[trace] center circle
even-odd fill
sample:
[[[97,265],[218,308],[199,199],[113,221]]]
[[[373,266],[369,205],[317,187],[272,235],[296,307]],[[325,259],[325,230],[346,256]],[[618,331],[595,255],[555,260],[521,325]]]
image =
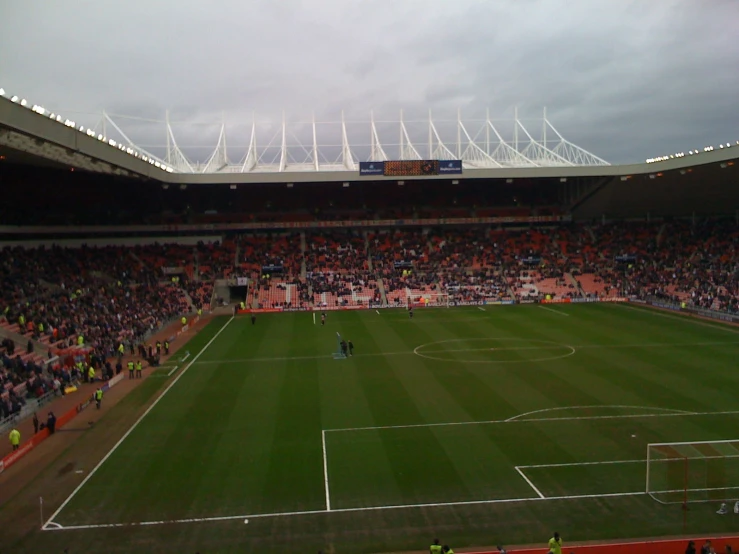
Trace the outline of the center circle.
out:
[[[568,345],[546,340],[517,338],[485,338],[451,339],[432,342],[423,344],[416,347],[412,352],[417,356],[431,360],[458,363],[507,364],[549,361],[566,358],[575,354],[577,349]]]

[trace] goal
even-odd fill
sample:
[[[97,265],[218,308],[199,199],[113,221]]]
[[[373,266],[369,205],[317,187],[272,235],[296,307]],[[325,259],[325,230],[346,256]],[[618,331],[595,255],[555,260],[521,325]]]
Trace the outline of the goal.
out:
[[[686,504],[690,503],[726,501],[739,499],[739,439],[733,440],[663,443],[647,444],[646,483],[646,492],[656,501],[665,504]]]
[[[450,307],[450,295],[446,293],[425,293],[408,291],[406,300],[407,304],[416,307]]]

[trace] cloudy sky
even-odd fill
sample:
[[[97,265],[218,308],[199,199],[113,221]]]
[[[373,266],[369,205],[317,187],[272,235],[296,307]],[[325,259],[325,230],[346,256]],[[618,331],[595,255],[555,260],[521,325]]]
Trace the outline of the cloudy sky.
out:
[[[414,141],[427,143],[427,127],[420,122],[431,109],[436,120],[454,120],[459,108],[472,136],[478,133],[487,108],[506,139],[511,135],[514,106],[535,137],[541,132],[541,109],[546,106],[551,123],[570,141],[615,164],[739,139],[739,0],[233,0],[21,1],[0,0],[0,87],[91,127],[102,111],[145,119],[115,119],[131,138],[154,149],[165,142],[161,122],[168,109],[178,141],[193,159],[205,159],[225,117],[232,159],[242,158],[254,112],[259,122],[259,143],[265,145],[271,140],[284,111],[298,140],[311,140],[300,120],[338,121],[344,109],[359,159],[365,157],[370,109],[378,120],[398,120],[401,107]],[[338,125],[319,125],[319,142],[334,144],[340,140]],[[380,125],[391,158],[398,139],[397,125]],[[454,125],[439,123],[444,142],[456,142]]]

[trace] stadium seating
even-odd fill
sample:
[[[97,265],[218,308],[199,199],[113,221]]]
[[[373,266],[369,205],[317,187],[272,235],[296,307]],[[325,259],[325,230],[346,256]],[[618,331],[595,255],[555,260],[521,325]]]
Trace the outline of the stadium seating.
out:
[[[3,347],[2,387],[17,395],[51,386],[42,364],[48,355],[74,344],[80,334],[104,356],[110,356],[119,342],[137,342],[148,331],[189,311],[210,308],[214,280],[235,275],[251,276],[256,284],[250,290],[249,306],[281,308],[400,306],[420,297],[447,298],[450,303],[538,298],[652,296],[710,309],[739,313],[739,277],[736,270],[739,250],[739,229],[734,219],[720,220],[586,223],[519,229],[484,227],[446,227],[359,231],[343,229],[284,233],[245,233],[220,237],[212,243],[68,248],[6,248],[0,251],[0,300],[3,304],[0,331],[16,338],[13,354]],[[173,281],[164,268],[182,267],[185,273]],[[349,208],[333,207],[334,216],[347,217]],[[27,353],[27,338],[34,339],[34,352]]]

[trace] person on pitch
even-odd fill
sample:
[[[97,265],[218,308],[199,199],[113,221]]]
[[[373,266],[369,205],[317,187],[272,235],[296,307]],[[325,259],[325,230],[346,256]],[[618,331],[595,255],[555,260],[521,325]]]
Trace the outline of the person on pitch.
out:
[[[9,438],[12,448],[12,450],[15,451],[19,449],[19,447],[21,436],[20,432],[15,428],[10,431]]]
[[[552,538],[549,539],[548,543],[549,553],[554,554],[562,554],[562,540],[558,532],[555,531]]]
[[[412,319],[413,319],[413,308],[412,304],[409,304],[408,306],[408,310],[409,318]]]
[[[342,353],[344,357],[347,357],[347,348],[348,350],[347,342],[342,339],[340,343]]]
[[[348,340],[347,344],[348,348],[349,356],[353,356],[353,350],[354,346],[352,341],[350,340]]]
[[[322,312],[321,315],[321,325],[324,326],[325,324],[326,319],[326,315],[325,312]]]

